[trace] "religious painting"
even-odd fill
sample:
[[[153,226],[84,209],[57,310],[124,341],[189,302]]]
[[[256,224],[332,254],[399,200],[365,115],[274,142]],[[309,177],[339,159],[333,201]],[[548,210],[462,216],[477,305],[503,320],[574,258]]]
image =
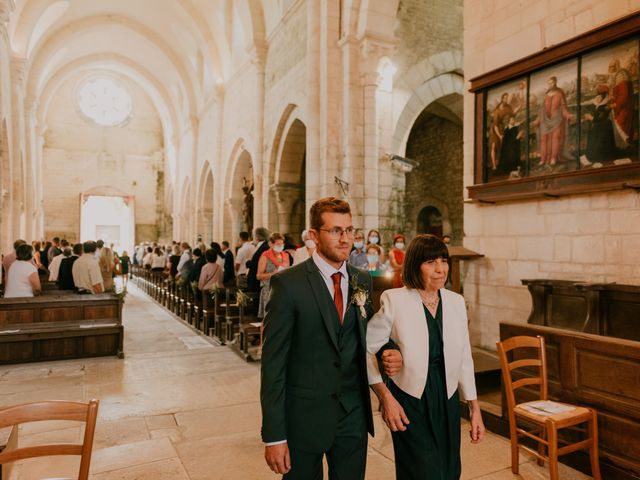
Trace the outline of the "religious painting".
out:
[[[581,91],[580,100],[581,106],[580,169],[597,168],[608,165],[622,165],[638,160],[638,62],[639,46],[637,38],[604,48],[582,56],[581,75]]]
[[[497,86],[488,90],[486,103],[485,156],[485,170],[487,174],[487,181],[522,177],[525,173],[526,145],[524,141],[526,137],[527,105],[527,80],[525,76],[514,81]]]
[[[529,105],[529,175],[534,176],[565,172],[577,169],[578,149],[578,124],[577,120],[579,96],[578,87],[578,61],[576,59],[530,74]]]

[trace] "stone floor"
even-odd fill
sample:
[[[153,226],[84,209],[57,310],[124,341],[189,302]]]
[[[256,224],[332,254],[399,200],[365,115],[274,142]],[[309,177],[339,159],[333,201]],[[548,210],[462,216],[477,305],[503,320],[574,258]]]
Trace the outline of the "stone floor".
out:
[[[260,410],[258,401],[259,387],[259,365],[246,363],[227,347],[213,345],[131,286],[124,308],[125,340],[125,359],[103,358],[8,366],[0,367],[0,407],[43,399],[83,400],[99,398],[100,404],[91,470],[93,480],[217,480],[245,480],[278,478],[263,464],[263,447],[259,438]],[[507,439],[488,433],[484,442],[476,446],[464,440],[462,448],[463,479],[499,480],[520,478],[530,480],[548,478],[548,470],[537,466],[530,458],[521,455],[520,476],[510,473],[510,455]],[[376,413],[377,436],[370,442],[366,480],[394,479],[393,450],[389,433]],[[29,460],[15,466],[13,479],[32,480],[54,475],[73,476],[77,463],[69,457],[57,457],[44,460]],[[22,428],[21,434],[25,443],[44,441],[79,441],[81,428],[65,422],[42,422]],[[566,480],[589,478],[562,465],[560,477]],[[467,438],[468,425],[462,424],[463,438]]]

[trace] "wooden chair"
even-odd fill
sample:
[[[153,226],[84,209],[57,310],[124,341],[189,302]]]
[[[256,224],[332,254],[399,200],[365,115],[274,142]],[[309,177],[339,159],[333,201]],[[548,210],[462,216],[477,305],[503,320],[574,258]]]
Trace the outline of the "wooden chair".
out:
[[[88,480],[89,471],[99,400],[93,399],[87,404],[83,403],[62,401],[44,401],[8,407],[0,410],[0,428],[12,427],[7,444],[0,454],[0,466],[19,460],[36,457],[60,455],[77,455],[81,457],[78,476],[78,480]],[[18,443],[18,429],[20,424],[39,421],[49,421],[51,420],[74,421],[85,422],[84,438],[82,444],[51,444],[19,448]],[[5,467],[4,478],[9,478],[9,473]]]
[[[538,464],[543,465],[545,460],[549,462],[550,480],[558,480],[558,456],[584,449],[589,451],[592,474],[595,480],[601,479],[599,467],[598,452],[597,412],[590,408],[561,403],[574,408],[573,410],[561,413],[549,414],[542,412],[538,414],[526,409],[526,406],[540,400],[547,400],[548,393],[545,343],[543,337],[516,336],[497,343],[508,409],[511,445],[512,472],[518,475],[519,463],[519,448],[529,452],[538,458]],[[537,400],[517,404],[515,390],[528,385],[539,385],[539,395]],[[580,424],[586,424],[586,429],[578,429],[586,434],[586,439],[570,443],[559,436],[559,431],[571,427],[573,431]],[[528,437],[538,443],[537,451],[518,443],[518,436]],[[512,370],[527,368],[515,381],[512,375]],[[534,357],[525,355],[533,349],[537,352]],[[522,422],[534,427],[529,429],[519,426]],[[537,376],[531,376],[531,370],[537,370]],[[510,352],[512,361],[508,361]],[[559,443],[565,443],[560,448]]]

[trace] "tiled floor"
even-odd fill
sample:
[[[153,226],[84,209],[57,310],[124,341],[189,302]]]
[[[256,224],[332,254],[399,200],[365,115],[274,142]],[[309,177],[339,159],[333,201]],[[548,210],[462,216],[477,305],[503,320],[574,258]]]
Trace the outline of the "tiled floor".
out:
[[[20,365],[0,367],[0,407],[42,399],[87,400],[96,397],[101,401],[91,471],[94,480],[233,480],[276,479],[263,462],[263,448],[259,438],[260,412],[258,400],[259,386],[259,365],[246,363],[226,347],[214,346],[151,301],[132,286],[124,308],[126,359],[103,358]],[[463,479],[498,480],[520,478],[530,480],[548,478],[548,471],[521,454],[520,477],[511,474],[509,446],[504,438],[489,433],[484,442],[475,446],[464,440],[462,449]],[[376,418],[377,436],[370,441],[367,480],[394,479],[393,451],[389,433],[377,414]],[[50,459],[25,461],[14,469],[14,479],[31,480],[49,476],[73,476],[76,462],[65,456]],[[77,441],[81,433],[79,427],[61,422],[34,424],[22,430],[26,443],[40,440]],[[589,478],[562,466],[561,478],[567,480]],[[462,424],[463,439],[468,426]]]

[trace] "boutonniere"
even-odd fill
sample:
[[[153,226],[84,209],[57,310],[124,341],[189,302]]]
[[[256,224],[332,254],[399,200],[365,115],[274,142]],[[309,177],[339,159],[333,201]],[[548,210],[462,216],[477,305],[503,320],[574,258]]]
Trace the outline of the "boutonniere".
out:
[[[354,275],[351,280],[352,293],[350,301],[350,305],[353,304],[359,307],[360,313],[363,318],[366,318],[367,315],[365,307],[371,301],[369,297],[369,293],[363,286],[358,283],[357,275]]]

